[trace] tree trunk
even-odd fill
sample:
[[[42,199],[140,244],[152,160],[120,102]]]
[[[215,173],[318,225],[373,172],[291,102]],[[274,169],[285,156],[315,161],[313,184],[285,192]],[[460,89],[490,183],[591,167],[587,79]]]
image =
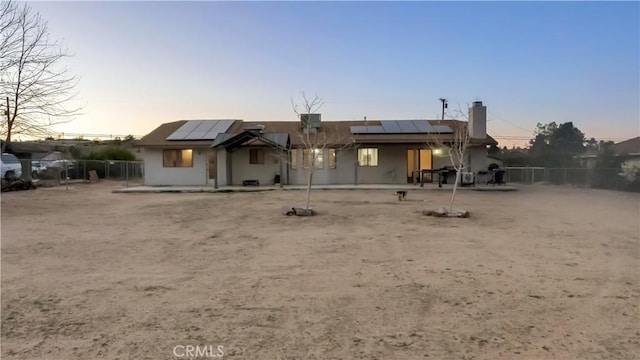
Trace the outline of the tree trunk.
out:
[[[453,206],[455,198],[457,188],[460,178],[461,174],[461,170],[456,170],[456,178],[454,184],[452,195],[450,202],[449,210],[450,214],[453,210]]]
[[[311,167],[308,172],[308,180],[307,187],[306,200],[305,209],[307,210],[309,209],[311,190],[313,174],[313,170]]]

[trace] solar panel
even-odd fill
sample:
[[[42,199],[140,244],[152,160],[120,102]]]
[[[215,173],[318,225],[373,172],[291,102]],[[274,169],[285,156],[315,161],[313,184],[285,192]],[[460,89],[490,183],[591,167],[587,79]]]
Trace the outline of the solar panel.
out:
[[[218,133],[225,133],[231,126],[233,124],[234,120],[220,120],[216,122],[216,124],[201,138],[206,140],[215,139]]]
[[[401,133],[401,131],[400,127],[397,123],[397,121],[390,120],[392,121],[382,121],[380,122],[383,129],[385,133]]]
[[[188,121],[175,131],[166,138],[166,140],[182,140],[194,129],[199,125],[201,121],[197,121],[192,120]]]
[[[367,132],[371,134],[377,134],[384,133],[384,130],[382,126],[368,126]]]
[[[417,129],[419,133],[426,133],[430,132],[431,129],[432,131],[431,125],[425,120],[412,120],[412,122]]]
[[[418,132],[416,127],[415,126],[412,121],[408,121],[404,120],[405,121],[397,121],[402,133],[414,133]]]
[[[449,126],[445,125],[437,125],[433,126],[435,132],[438,133],[453,133],[453,131]]]
[[[202,140],[206,133],[207,134],[213,127],[213,126],[217,124],[217,121],[210,121],[204,120],[186,136],[185,136],[184,140]]]

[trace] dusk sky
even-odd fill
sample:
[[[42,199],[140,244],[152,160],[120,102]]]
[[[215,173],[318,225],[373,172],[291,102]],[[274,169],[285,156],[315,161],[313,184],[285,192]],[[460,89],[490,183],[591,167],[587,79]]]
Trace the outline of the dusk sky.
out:
[[[76,55],[67,64],[80,77],[79,98],[86,105],[82,115],[57,129],[69,133],[144,135],[162,123],[183,119],[242,119],[252,121],[295,120],[290,98],[298,99],[301,91],[322,96],[326,102],[321,111],[324,120],[438,118],[440,111],[440,96],[450,100],[450,110],[481,99],[488,108],[488,131],[504,145],[513,144],[506,136],[531,139],[536,123],[571,121],[590,137],[620,140],[640,135],[640,3],[634,2],[247,2],[34,2],[30,5],[48,21],[52,37],[59,39]]]

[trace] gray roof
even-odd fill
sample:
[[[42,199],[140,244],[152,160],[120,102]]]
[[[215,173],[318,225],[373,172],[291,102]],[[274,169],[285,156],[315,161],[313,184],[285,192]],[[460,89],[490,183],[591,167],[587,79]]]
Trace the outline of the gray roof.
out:
[[[249,138],[255,138],[262,139],[272,144],[280,147],[287,148],[289,144],[289,134],[280,132],[274,133],[261,133],[254,131],[249,130],[239,133],[231,134],[225,133],[221,133],[217,135],[213,143],[212,148],[223,145],[228,145],[232,144],[235,140],[239,141],[243,143]]]

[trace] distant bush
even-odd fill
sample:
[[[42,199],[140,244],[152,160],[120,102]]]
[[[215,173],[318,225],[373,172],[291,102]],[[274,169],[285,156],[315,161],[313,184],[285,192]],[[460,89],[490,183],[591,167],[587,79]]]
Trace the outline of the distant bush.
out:
[[[97,151],[92,151],[87,158],[87,160],[113,160],[132,161],[136,161],[135,155],[127,149],[115,146],[111,146]]]

